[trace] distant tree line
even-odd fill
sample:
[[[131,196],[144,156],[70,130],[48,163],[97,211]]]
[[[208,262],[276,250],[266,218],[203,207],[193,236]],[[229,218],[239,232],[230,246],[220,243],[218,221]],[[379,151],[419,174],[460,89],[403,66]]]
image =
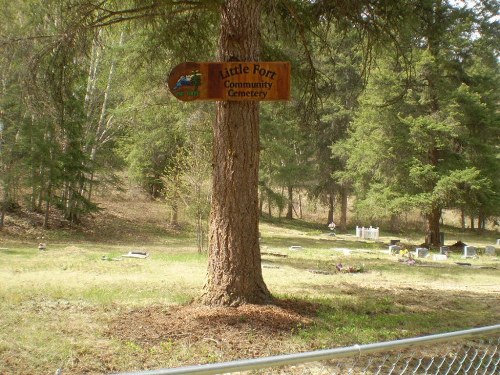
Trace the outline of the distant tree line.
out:
[[[300,208],[293,205],[296,195],[306,193],[329,208],[325,223],[332,221],[335,209],[341,212],[336,224],[346,229],[348,198],[355,198],[355,214],[367,220],[387,220],[395,225],[406,211],[418,208],[426,218],[429,243],[437,244],[442,209],[458,209],[464,226],[484,228],[487,221],[500,217],[499,140],[498,2],[481,0],[470,6],[450,1],[406,1],[404,6],[385,6],[386,22],[370,9],[372,1],[351,2],[356,9],[339,8],[338,2],[318,1],[314,9],[296,1],[276,1],[268,3],[262,17],[262,60],[284,60],[292,62],[293,99],[287,103],[261,106],[259,193],[261,214],[271,214],[273,206],[289,218],[300,216]],[[68,221],[78,223],[83,216],[99,209],[95,202],[95,188],[122,184],[116,174],[124,169],[152,198],[164,200],[171,208],[170,224],[178,225],[178,211],[185,208],[196,221],[201,250],[209,210],[213,104],[180,103],[169,95],[164,85],[170,68],[184,60],[216,61],[218,13],[197,11],[217,1],[193,2],[168,20],[148,1],[134,13],[115,14],[92,6],[92,1],[2,1],[0,17],[0,228],[6,213],[21,204],[44,215],[48,227],[50,210],[57,209]],[[343,21],[331,22],[326,16],[341,9],[345,14]],[[86,26],[84,12],[95,12],[94,23]],[[295,22],[289,23],[285,14],[296,16]],[[412,22],[397,23],[398,17]]]

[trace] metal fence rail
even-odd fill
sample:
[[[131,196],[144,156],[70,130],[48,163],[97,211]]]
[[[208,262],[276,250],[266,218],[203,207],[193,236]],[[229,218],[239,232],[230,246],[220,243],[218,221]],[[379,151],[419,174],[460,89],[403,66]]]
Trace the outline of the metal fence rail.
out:
[[[126,373],[120,375],[174,375],[196,374],[203,375],[228,373],[264,369],[268,370],[264,373],[303,374],[445,374],[482,374],[496,375],[500,373],[500,324],[491,326],[428,336],[340,348],[251,359],[204,365]],[[304,363],[328,361],[328,363],[308,368]],[[271,368],[287,365],[286,369],[271,370]],[[438,343],[446,343],[445,347],[435,348]]]

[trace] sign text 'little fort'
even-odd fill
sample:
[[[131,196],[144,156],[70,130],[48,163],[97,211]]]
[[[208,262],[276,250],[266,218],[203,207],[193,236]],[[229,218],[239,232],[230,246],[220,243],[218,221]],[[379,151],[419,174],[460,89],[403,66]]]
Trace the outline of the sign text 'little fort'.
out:
[[[242,101],[249,100],[259,101],[290,100],[290,62],[240,62],[206,63],[186,62],[175,67],[170,74],[168,81],[169,89],[175,97],[183,101],[202,100]]]

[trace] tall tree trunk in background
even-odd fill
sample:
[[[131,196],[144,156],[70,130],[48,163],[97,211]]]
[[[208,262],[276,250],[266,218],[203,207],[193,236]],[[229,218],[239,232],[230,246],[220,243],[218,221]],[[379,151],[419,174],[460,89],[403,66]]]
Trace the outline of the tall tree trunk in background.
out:
[[[4,180],[1,188],[0,191],[3,190],[3,195],[0,200],[0,229],[1,231],[4,226],[5,217],[8,201],[8,190],[7,192],[8,187]],[[6,173],[6,167],[3,167],[0,163],[0,170],[2,173]]]
[[[2,230],[4,226],[5,210],[5,206],[4,202],[1,202],[0,205],[0,230]]]
[[[299,218],[302,219],[303,219],[302,203],[300,191],[298,195],[299,205]]]
[[[347,219],[348,201],[348,197],[349,193],[348,187],[344,186],[342,186],[341,191],[341,205],[340,220],[339,224],[340,228],[340,230],[346,232],[347,230]]]
[[[179,208],[178,204],[176,200],[173,200],[171,204],[171,210],[170,221],[170,225],[174,227],[178,227],[179,223],[178,218]]]
[[[102,29],[99,29],[95,34],[92,42],[92,46],[91,50],[89,71],[88,75],[86,92],[84,102],[84,109],[87,119],[90,119],[93,107],[92,102],[94,98],[94,94],[96,86],[97,80],[97,73],[100,60],[100,56],[102,48],[99,44],[99,40],[102,34]]]
[[[482,209],[479,210],[478,221],[478,228],[481,232],[482,231],[486,229],[486,219]]]
[[[440,225],[441,209],[438,207],[433,207],[430,213],[427,214],[426,219],[427,219],[426,226],[426,230],[427,234],[426,243],[434,246],[438,246],[442,245],[440,239]]]
[[[331,194],[328,194],[328,212],[327,225],[334,221],[334,197],[333,193],[329,193]]]
[[[96,95],[94,94],[97,81],[97,74],[100,58],[101,51],[102,47],[99,46],[99,39],[102,33],[102,29],[99,29],[95,34],[92,43],[89,71],[87,79],[87,87],[84,102],[84,109],[87,121],[86,128],[86,137],[90,139],[92,131],[92,114],[94,98]],[[94,176],[94,165],[89,166],[91,170],[90,172],[88,192],[87,198],[90,202],[92,196],[92,192]],[[95,160],[95,154],[92,158],[92,152],[94,152],[96,139],[92,145],[91,160]],[[85,151],[88,147],[88,144],[85,145]],[[83,196],[83,191],[80,192]]]
[[[441,22],[445,16],[443,4],[442,0],[425,4],[426,8],[425,22],[427,22],[424,33],[427,41],[427,49],[430,54],[435,60],[433,64],[434,69],[427,69],[424,75],[427,82],[428,98],[429,102],[428,107],[429,115],[438,115],[441,109],[438,90],[440,77],[437,63],[440,59],[439,52],[440,51],[439,42]],[[426,243],[435,246],[441,245],[440,240],[440,229],[441,207],[436,203],[432,203],[431,210],[427,215],[427,222],[426,226],[427,232],[427,236]],[[437,169],[439,162],[439,149],[435,140],[429,146],[427,153],[428,163]]]
[[[278,206],[279,214],[278,212],[278,217],[281,218],[284,207],[283,203],[280,203]],[[285,201],[284,196],[284,189],[285,188],[281,187],[281,202],[283,202]]]
[[[264,199],[262,195],[262,193],[259,198],[259,215],[262,216],[263,216],[263,211]]]
[[[49,228],[49,219],[51,200],[52,202],[53,187],[55,176],[55,159],[54,142],[54,130],[51,125],[48,125],[44,137],[45,140],[49,146],[48,166],[46,173],[47,183],[45,187],[43,194],[45,206],[43,228],[45,229]]]
[[[88,183],[88,199],[90,202],[94,180],[94,164],[99,147],[105,143],[107,128],[111,120],[106,120],[108,109],[108,103],[111,90],[111,87],[117,59],[113,58],[109,71],[107,83],[105,90],[99,119],[97,127],[95,131],[95,139],[91,149],[90,156],[91,165],[90,166],[91,171]],[[95,86],[96,76],[95,78],[96,71],[96,67],[93,67],[91,62],[91,66],[89,76],[89,81],[87,89],[87,94],[91,96]],[[120,35],[119,46],[123,46],[124,34],[123,30]],[[97,66],[99,55],[97,51],[94,63]],[[81,195],[83,196],[84,192],[83,180],[82,182]],[[88,100],[86,95],[85,101],[86,105]]]
[[[52,182],[49,182],[49,184],[48,188],[46,192],[45,203],[45,209],[43,227],[44,229],[48,229],[49,227],[49,221],[50,207],[50,203],[52,192]]]
[[[287,188],[288,196],[288,201],[286,218],[289,219],[293,219],[293,188],[290,184]]]
[[[390,219],[390,228],[391,232],[394,232],[398,230],[398,215],[394,214],[391,214]]]
[[[259,103],[250,101],[238,102],[222,101],[216,104],[217,113],[214,128],[213,155],[213,183],[212,208],[209,237],[209,254],[207,278],[201,302],[210,305],[236,306],[245,303],[267,303],[273,301],[262,276],[258,223],[259,218],[258,205],[259,133]],[[261,0],[226,0],[221,7],[221,29],[219,43],[219,57],[221,61],[258,61],[260,54],[260,28]]]

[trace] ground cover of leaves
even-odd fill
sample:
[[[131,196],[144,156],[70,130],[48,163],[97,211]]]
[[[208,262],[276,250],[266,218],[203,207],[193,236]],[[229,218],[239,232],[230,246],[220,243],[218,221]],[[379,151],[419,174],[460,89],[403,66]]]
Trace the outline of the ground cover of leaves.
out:
[[[169,307],[160,305],[144,307],[122,312],[109,326],[108,335],[125,342],[133,342],[143,347],[153,347],[167,343],[181,344],[191,347],[206,342],[214,351],[214,361],[222,357],[227,360],[266,355],[271,355],[279,350],[280,342],[291,335],[299,329],[314,324],[313,319],[317,312],[318,306],[310,302],[286,300],[279,300],[276,305],[243,305],[237,308],[229,307],[209,307],[197,304]],[[189,362],[196,363],[198,358],[192,357]]]

